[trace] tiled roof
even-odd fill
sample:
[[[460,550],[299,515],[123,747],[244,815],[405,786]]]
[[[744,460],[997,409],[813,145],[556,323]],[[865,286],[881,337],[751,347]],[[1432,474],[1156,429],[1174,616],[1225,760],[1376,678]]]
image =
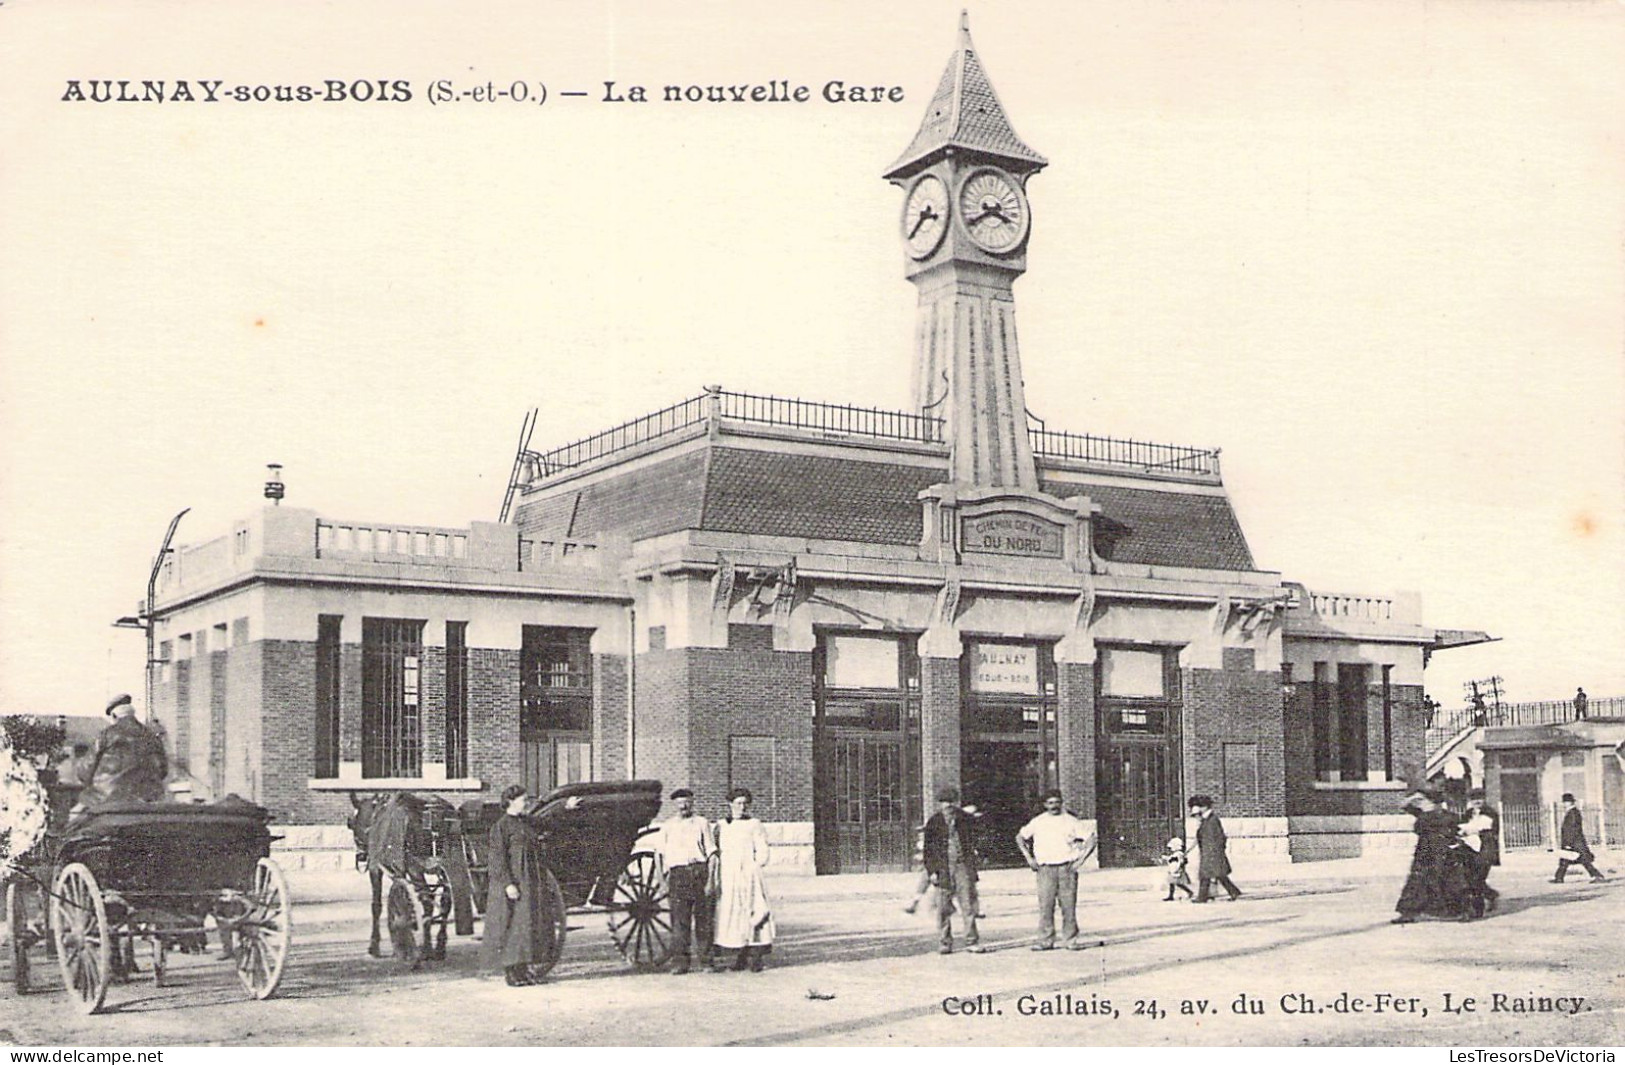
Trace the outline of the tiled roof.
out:
[[[721,531],[892,544],[918,544],[921,534],[921,508],[917,493],[947,478],[946,469],[808,455],[720,448],[715,451],[706,493],[703,528]]]
[[[962,24],[959,42],[927,107],[925,117],[913,141],[888,171],[889,177],[948,146],[984,152],[1042,167],[1048,162],[1044,157],[1025,144],[1015,132],[975,52],[967,26]]]
[[[1083,495],[1103,508],[1095,523],[1094,551],[1106,560],[1203,569],[1254,570],[1254,561],[1227,497],[1110,486],[1049,483],[1041,485],[1044,491],[1065,498]]]
[[[580,488],[519,506],[516,519],[524,535],[531,539],[596,538],[615,533],[637,540],[685,529],[903,545],[918,543],[921,535],[920,491],[949,477],[946,468],[714,445],[670,460],[609,475]],[[1085,494],[1103,509],[1095,524],[1094,550],[1107,560],[1202,569],[1252,570],[1254,562],[1227,497],[1114,486],[1049,483],[1043,489],[1062,498]]]
[[[580,538],[589,540],[609,534],[625,535],[635,540],[699,526],[704,486],[705,454],[703,450],[592,482],[583,488],[519,506],[516,519],[524,536],[534,539]]]

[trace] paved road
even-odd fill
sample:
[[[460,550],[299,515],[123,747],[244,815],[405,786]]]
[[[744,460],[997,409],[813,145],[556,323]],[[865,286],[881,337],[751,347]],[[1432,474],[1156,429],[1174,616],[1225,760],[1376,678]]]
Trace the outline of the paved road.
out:
[[[296,943],[278,999],[246,1001],[229,967],[214,959],[180,958],[162,990],[140,982],[112,988],[105,1015],[81,1017],[55,987],[22,998],[0,989],[0,1038],[27,1045],[364,1044],[850,1044],[1293,1045],[1298,1044],[1619,1045],[1625,1019],[1625,953],[1619,949],[1625,883],[1548,885],[1546,856],[1517,856],[1495,878],[1506,895],[1500,913],[1485,922],[1389,925],[1401,873],[1351,861],[1292,867],[1269,879],[1239,875],[1248,895],[1237,903],[1165,904],[1146,885],[1147,870],[1087,874],[1078,912],[1091,947],[1079,952],[1030,952],[1031,882],[1024,870],[989,874],[985,887],[984,955],[937,955],[931,920],[899,912],[908,877],[831,878],[782,884],[777,905],[781,942],[764,974],[631,975],[615,953],[599,917],[577,917],[561,964],[543,987],[513,990],[476,971],[477,943],[454,939],[450,959],[416,974],[364,956],[366,903],[357,894],[361,879],[296,884],[296,910]]]

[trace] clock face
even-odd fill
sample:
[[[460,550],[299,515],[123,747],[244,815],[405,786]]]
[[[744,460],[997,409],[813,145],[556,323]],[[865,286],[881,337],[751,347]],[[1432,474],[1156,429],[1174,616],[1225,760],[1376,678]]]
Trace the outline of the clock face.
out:
[[[1028,232],[1029,217],[1024,196],[1011,178],[997,170],[983,169],[971,173],[961,186],[959,200],[961,215],[965,228],[975,243],[987,251],[996,254],[1008,252],[1019,246]]]
[[[946,185],[936,176],[928,174],[920,178],[911,189],[905,202],[902,220],[902,233],[909,253],[916,259],[923,259],[932,253],[940,244],[946,231],[949,208],[949,197]]]

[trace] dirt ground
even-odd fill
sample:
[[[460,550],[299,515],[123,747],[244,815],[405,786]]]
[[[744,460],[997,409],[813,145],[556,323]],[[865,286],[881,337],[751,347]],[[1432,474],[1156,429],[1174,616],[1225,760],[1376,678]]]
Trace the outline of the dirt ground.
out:
[[[544,985],[516,990],[477,970],[478,942],[454,937],[448,959],[411,973],[392,960],[366,958],[365,880],[359,876],[295,879],[295,944],[279,994],[265,1003],[247,1000],[229,965],[213,957],[176,958],[162,989],[140,979],[111,988],[103,1014],[85,1018],[67,1001],[53,967],[44,971],[39,992],[19,997],[10,987],[9,959],[0,963],[0,1042],[29,1046],[734,1044],[973,1045],[1283,1045],[1618,1046],[1625,1030],[1625,958],[1620,935],[1625,882],[1548,884],[1548,855],[1514,855],[1492,880],[1504,893],[1499,913],[1482,922],[1389,924],[1404,870],[1351,860],[1236,874],[1247,894],[1238,902],[1164,904],[1148,884],[1152,870],[1085,874],[1077,910],[1087,950],[1032,953],[1033,896],[1030,873],[1000,870],[984,877],[983,954],[938,955],[932,918],[901,913],[909,876],[840,877],[773,881],[780,938],[765,973],[631,973],[615,952],[601,915],[575,915],[562,962]]]

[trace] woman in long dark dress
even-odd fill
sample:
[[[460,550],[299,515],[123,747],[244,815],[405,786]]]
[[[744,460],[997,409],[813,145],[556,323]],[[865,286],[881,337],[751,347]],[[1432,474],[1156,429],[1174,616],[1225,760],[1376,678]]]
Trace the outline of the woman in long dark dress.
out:
[[[544,884],[544,867],[535,830],[522,816],[528,796],[524,788],[516,784],[505,789],[501,796],[507,810],[490,831],[488,848],[489,884],[481,962],[488,968],[503,968],[508,986],[527,986],[536,982],[529,976],[529,965],[545,963],[554,947]]]
[[[1398,924],[1414,923],[1422,914],[1470,921],[1467,877],[1461,854],[1456,815],[1439,803],[1439,793],[1429,790],[1411,795],[1404,808],[1414,816],[1417,841],[1409,873],[1396,907],[1399,915],[1391,922]]]

